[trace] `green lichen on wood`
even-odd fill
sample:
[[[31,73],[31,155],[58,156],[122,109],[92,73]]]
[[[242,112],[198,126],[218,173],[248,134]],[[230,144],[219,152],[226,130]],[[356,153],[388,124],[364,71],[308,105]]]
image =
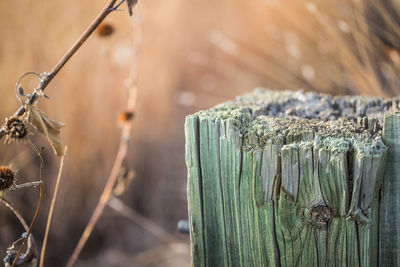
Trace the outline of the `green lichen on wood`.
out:
[[[381,199],[390,198],[379,192],[385,175],[397,175],[395,168],[387,169],[384,176],[387,147],[381,139],[384,114],[400,105],[398,99],[383,99],[368,97],[334,97],[313,93],[257,90],[253,93],[187,117],[185,124],[188,173],[188,202],[193,266],[377,266],[383,263],[382,254],[398,257],[398,239],[388,243],[388,251],[380,249],[381,232],[389,233],[393,227],[380,217],[380,212],[395,212],[396,216],[393,222],[399,222],[398,210],[384,208]],[[394,184],[399,189],[400,184],[392,181],[387,190]],[[381,223],[388,226],[382,230],[378,228]],[[394,138],[383,131],[384,138]],[[397,258],[389,262],[398,264]],[[389,165],[391,148],[389,144]],[[392,153],[396,153],[396,143]]]

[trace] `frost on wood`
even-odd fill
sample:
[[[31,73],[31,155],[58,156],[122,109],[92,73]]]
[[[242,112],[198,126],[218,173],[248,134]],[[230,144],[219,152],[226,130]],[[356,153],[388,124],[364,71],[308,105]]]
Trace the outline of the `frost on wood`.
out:
[[[355,96],[334,97],[322,94],[258,89],[233,101],[225,103],[207,111],[201,111],[186,118],[186,161],[188,168],[188,202],[193,266],[400,266],[400,206],[400,171],[395,167],[400,165],[400,113],[395,112],[399,109],[400,100]]]

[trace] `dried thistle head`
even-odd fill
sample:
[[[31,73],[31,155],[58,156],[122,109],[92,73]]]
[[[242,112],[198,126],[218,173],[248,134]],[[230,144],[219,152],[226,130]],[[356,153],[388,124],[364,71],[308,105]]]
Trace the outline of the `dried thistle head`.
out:
[[[10,167],[4,166],[0,166],[0,192],[2,192],[9,189],[14,185],[15,177],[15,171],[13,171]]]
[[[26,123],[25,119],[24,119],[17,117],[9,117],[11,118],[6,118],[4,129],[6,133],[6,141],[10,142],[12,140],[20,140],[26,137],[28,132]]]

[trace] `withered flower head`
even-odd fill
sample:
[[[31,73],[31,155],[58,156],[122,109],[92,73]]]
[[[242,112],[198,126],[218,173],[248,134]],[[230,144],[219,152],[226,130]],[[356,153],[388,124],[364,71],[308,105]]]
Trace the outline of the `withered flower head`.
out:
[[[13,139],[15,140],[19,140],[25,138],[27,134],[27,127],[25,121],[17,117],[12,117],[6,119],[5,131],[7,135],[7,140],[9,141]]]
[[[0,192],[1,192],[10,188],[11,188],[14,183],[15,178],[15,174],[13,170],[10,168],[6,166],[0,166]]]

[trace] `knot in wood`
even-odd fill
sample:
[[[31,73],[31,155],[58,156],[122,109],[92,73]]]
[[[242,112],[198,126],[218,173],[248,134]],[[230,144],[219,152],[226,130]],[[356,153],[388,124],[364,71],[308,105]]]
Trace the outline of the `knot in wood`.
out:
[[[4,166],[0,166],[0,192],[9,189],[13,185],[15,177],[14,172],[8,167]]]
[[[329,207],[323,205],[320,205],[313,207],[310,212],[310,221],[313,226],[318,228],[325,229],[327,228],[328,223],[331,218],[331,211],[329,208]]]

